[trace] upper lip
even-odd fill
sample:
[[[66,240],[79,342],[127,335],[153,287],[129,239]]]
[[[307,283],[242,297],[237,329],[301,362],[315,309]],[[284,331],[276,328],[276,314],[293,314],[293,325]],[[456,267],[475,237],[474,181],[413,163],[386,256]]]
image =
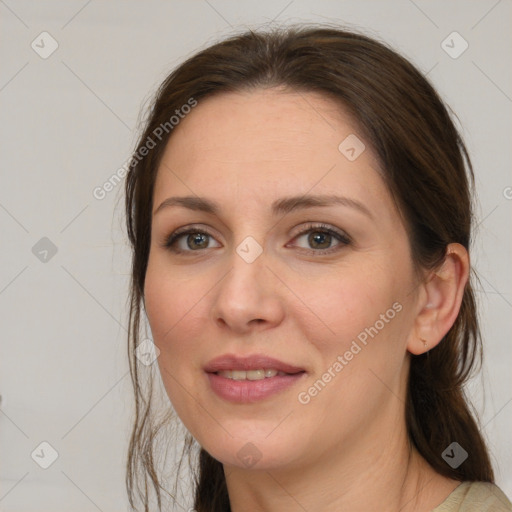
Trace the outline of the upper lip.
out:
[[[232,354],[226,354],[217,357],[211,360],[205,365],[204,370],[209,373],[213,373],[226,370],[245,370],[245,371],[261,369],[272,369],[286,373],[292,374],[306,371],[304,369],[261,354],[257,354],[246,356],[239,356]]]

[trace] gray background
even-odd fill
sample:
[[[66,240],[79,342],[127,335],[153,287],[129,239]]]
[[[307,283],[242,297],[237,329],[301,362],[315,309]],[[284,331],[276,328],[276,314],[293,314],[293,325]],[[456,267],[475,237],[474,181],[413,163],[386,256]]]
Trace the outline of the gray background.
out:
[[[350,1],[264,0],[241,2],[229,0],[163,1],[28,1],[0,0],[1,40],[0,100],[1,104],[0,277],[1,350],[0,367],[0,461],[0,511],[127,511],[124,483],[124,464],[132,411],[131,387],[126,358],[126,302],[129,267],[129,254],[122,224],[122,184],[98,201],[92,191],[111,177],[126,161],[136,139],[140,109],[167,73],[192,52],[240,28],[305,21],[334,22],[361,29],[390,43],[424,71],[457,114],[475,166],[479,196],[477,233],[472,258],[482,280],[477,292],[481,306],[486,359],[482,375],[471,382],[470,393],[482,418],[482,428],[490,443],[499,485],[512,496],[512,448],[510,440],[512,421],[511,350],[511,257],[510,216],[512,203],[511,150],[511,71],[510,64],[512,3],[508,1]],[[455,30],[470,46],[457,59],[447,54],[441,44]],[[52,453],[42,442],[47,441],[60,455],[48,469],[42,469],[31,456],[35,449],[41,462]],[[32,41],[43,54],[51,49],[51,40],[39,34],[45,30],[58,42],[58,49],[45,59],[31,48]],[[452,53],[462,50],[463,40],[452,38]],[[54,256],[48,241],[39,241],[46,236],[58,250]],[[184,501],[175,510],[185,510]]]

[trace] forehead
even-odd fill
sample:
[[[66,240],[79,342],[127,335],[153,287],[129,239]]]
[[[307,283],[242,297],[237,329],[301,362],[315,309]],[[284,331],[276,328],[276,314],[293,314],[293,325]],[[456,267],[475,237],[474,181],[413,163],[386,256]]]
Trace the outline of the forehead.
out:
[[[356,123],[338,103],[318,93],[292,92],[272,89],[237,93],[225,93],[204,99],[175,128],[169,140],[158,172],[155,190],[155,204],[171,192],[202,195],[218,195],[220,199],[254,197],[270,202],[284,192],[291,194],[305,193],[312,189],[317,193],[331,193],[334,189],[363,198],[369,194],[385,196],[387,192],[380,174],[379,163]],[[352,162],[339,148],[347,139],[351,145],[363,143],[366,149]],[[354,147],[358,153],[363,146]]]

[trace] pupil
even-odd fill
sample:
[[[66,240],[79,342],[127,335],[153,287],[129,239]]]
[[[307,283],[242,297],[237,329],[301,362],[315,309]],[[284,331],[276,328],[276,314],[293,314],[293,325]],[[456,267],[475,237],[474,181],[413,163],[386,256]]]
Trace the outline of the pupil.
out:
[[[187,239],[187,244],[190,249],[199,248],[206,248],[208,245],[207,235],[200,233],[193,233],[195,234],[190,234]]]
[[[312,232],[309,236],[309,243],[313,246],[317,248],[328,248],[330,244],[331,239],[331,235],[327,233],[319,232]]]

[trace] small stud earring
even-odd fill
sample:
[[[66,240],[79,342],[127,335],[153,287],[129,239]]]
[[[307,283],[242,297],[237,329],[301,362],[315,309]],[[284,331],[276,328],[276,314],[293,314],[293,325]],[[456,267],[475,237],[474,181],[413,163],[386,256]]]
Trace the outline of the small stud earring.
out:
[[[427,351],[427,347],[428,345],[426,340],[422,338],[420,338],[420,341],[422,341],[424,345],[425,351],[426,353]]]

